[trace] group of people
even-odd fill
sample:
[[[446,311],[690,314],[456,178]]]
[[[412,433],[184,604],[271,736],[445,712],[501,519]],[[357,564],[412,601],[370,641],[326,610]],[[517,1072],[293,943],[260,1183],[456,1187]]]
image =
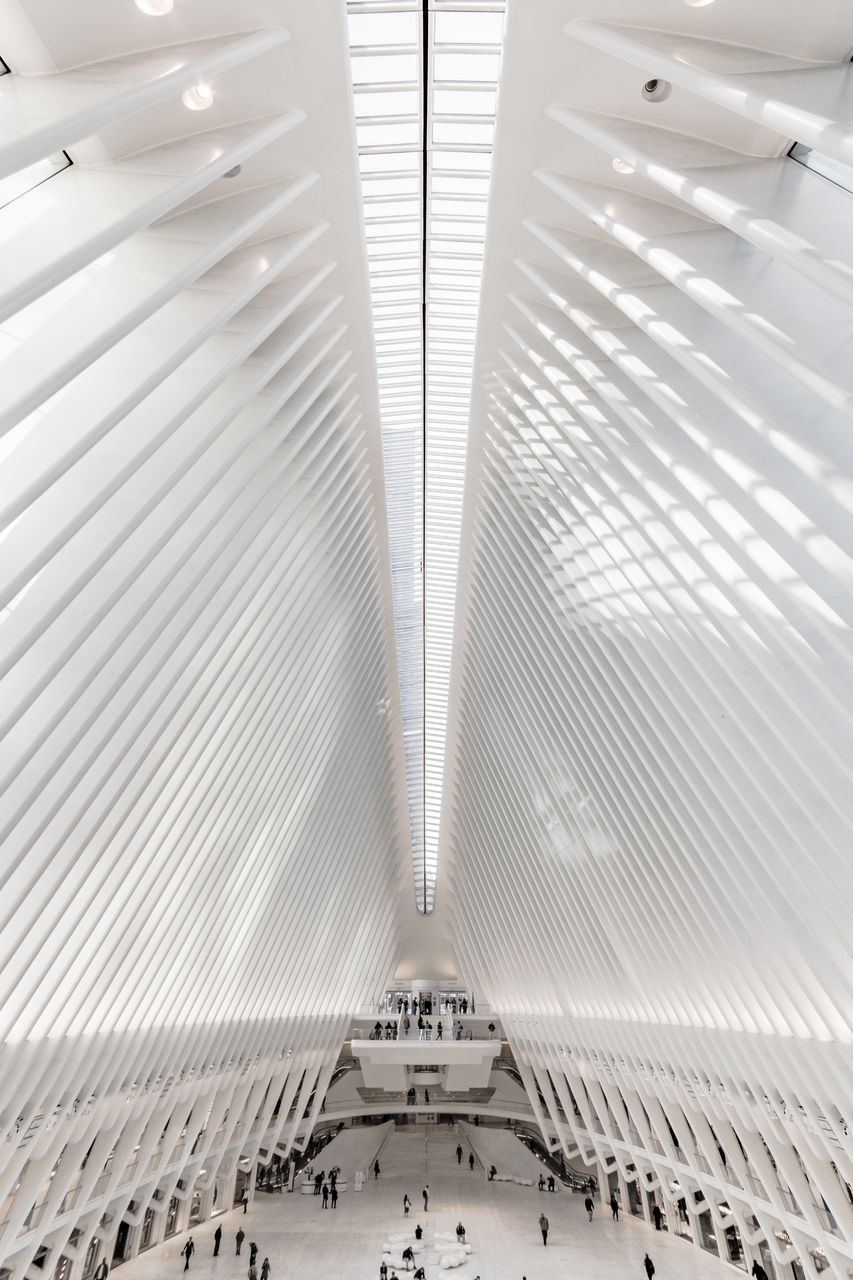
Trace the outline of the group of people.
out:
[[[340,1172],[340,1166],[332,1166],[327,1176],[324,1169],[314,1175],[314,1195],[322,1198],[322,1208],[327,1209],[331,1205],[332,1210],[336,1208],[339,1196],[337,1185],[337,1179]]]
[[[398,995],[396,1004],[397,1015],[411,1013],[413,1017],[419,1013],[426,1015],[432,1014],[432,1001],[430,997],[424,995],[419,998],[416,994],[410,998],[404,995]],[[449,996],[442,1000],[439,1011],[454,1015],[458,1013],[467,1014],[469,1010],[469,1001],[467,997]],[[473,1014],[473,1002],[471,1002],[471,1011]]]
[[[378,1019],[369,1037],[374,1040],[395,1040],[397,1037],[397,1024],[389,1021],[385,1024],[384,1028]]]
[[[271,1269],[269,1258],[265,1256],[259,1269],[257,1264],[258,1246],[253,1240],[249,1245],[249,1257],[248,1280],[269,1280]],[[195,1252],[193,1237],[189,1236],[181,1250],[181,1254],[185,1259],[183,1271],[188,1271],[190,1267],[190,1261]],[[213,1252],[214,1258],[219,1255],[222,1237],[222,1230],[221,1225],[217,1225],[213,1238],[214,1243]],[[235,1240],[236,1248],[235,1253],[237,1257],[241,1256],[242,1245],[245,1239],[245,1233],[241,1227],[237,1230]]]

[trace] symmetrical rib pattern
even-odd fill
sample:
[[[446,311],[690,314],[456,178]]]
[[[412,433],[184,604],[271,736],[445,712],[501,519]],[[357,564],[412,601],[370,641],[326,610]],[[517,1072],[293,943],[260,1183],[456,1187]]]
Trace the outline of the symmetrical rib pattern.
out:
[[[122,1229],[150,1242],[186,1221],[233,1197],[237,1179],[309,1130],[353,1008],[376,997],[399,951],[395,902],[407,874],[408,855],[372,345],[362,332],[367,299],[343,16],[320,38],[295,5],[254,6],[260,30],[227,34],[241,18],[229,4],[202,4],[164,15],[88,14],[100,58],[74,70],[73,34],[33,22],[60,69],[2,78],[0,177],[20,172],[62,147],[75,163],[0,210],[5,263],[0,292],[3,375],[2,564],[2,1005],[0,1009],[0,1250],[7,1270],[88,1274]],[[15,71],[31,55],[24,37],[5,53]]]
[[[809,1276],[828,1264],[842,1276],[853,1260],[851,1109],[853,991],[850,943],[851,719],[851,351],[849,194],[787,158],[792,134],[840,159],[848,156],[849,25],[836,5],[804,34],[792,5],[775,6],[771,22],[731,6],[652,5],[626,29],[625,6],[536,4],[509,10],[489,233],[478,347],[462,609],[445,833],[453,864],[446,892],[462,968],[498,1009],[530,1077],[530,1096],[555,1138],[657,1197],[674,1228],[740,1262],[744,1246],[770,1269],[795,1259]]]

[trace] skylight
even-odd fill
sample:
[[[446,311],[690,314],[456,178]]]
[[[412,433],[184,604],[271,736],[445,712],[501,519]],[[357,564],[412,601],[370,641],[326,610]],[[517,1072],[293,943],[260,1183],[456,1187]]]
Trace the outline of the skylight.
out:
[[[476,10],[447,0],[431,0],[425,28],[423,0],[395,3],[351,0],[348,6],[357,128],[376,345],[407,780],[417,905],[425,913],[433,908],[436,877],[451,649],[469,406],[504,10],[503,0],[478,0]]]

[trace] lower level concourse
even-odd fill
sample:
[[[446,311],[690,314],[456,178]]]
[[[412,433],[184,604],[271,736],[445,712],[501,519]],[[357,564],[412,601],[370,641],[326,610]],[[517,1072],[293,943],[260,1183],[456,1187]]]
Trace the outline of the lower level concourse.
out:
[[[735,1269],[683,1241],[620,1211],[618,1221],[596,1191],[592,1221],[588,1219],[583,1192],[573,1193],[561,1187],[552,1195],[533,1186],[488,1179],[483,1167],[469,1168],[467,1144],[460,1162],[456,1150],[466,1139],[456,1126],[419,1125],[393,1129],[378,1152],[379,1176],[374,1176],[373,1159],[366,1163],[361,1191],[353,1189],[359,1179],[350,1177],[334,1208],[324,1208],[322,1196],[301,1193],[301,1177],[293,1192],[257,1192],[245,1215],[239,1206],[176,1236],[121,1265],[122,1280],[154,1280],[183,1274],[185,1245],[191,1234],[195,1250],[188,1266],[194,1280],[246,1280],[250,1242],[258,1244],[257,1269],[268,1258],[270,1280],[378,1280],[385,1245],[392,1244],[389,1273],[407,1274],[399,1259],[409,1239],[417,1248],[413,1267],[424,1267],[426,1280],[566,1280],[567,1276],[595,1280],[645,1280],[644,1259],[647,1252],[653,1261],[657,1280],[720,1280]],[[458,1223],[462,1222],[470,1252],[460,1267],[443,1269],[441,1262],[453,1248]],[[544,1213],[549,1223],[547,1247],[543,1247],[539,1218]],[[213,1256],[216,1227],[223,1229],[219,1256]],[[329,1167],[334,1144],[316,1159]],[[245,1232],[240,1257],[236,1255],[236,1232]],[[417,1225],[424,1229],[420,1249],[414,1241]],[[429,1186],[428,1212],[423,1211],[423,1188]],[[405,1195],[411,1199],[410,1213],[404,1217]]]

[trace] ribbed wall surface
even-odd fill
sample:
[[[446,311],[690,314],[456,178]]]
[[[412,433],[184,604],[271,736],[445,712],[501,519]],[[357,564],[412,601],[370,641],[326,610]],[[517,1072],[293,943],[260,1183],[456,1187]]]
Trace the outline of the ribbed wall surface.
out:
[[[0,295],[3,371],[2,594],[2,979],[0,1094],[0,1255],[18,1276],[38,1257],[45,1273],[86,1275],[113,1246],[120,1221],[143,1244],[232,1201],[236,1179],[310,1130],[351,1012],[376,996],[399,950],[395,896],[410,879],[373,357],[359,325],[368,309],[343,16],[319,35],[300,19],[299,5],[254,6],[259,32],[225,34],[241,17],[230,4],[183,5],[165,17],[89,11],[86,49],[75,47],[74,17],[34,3],[29,14],[60,66],[54,74],[3,77],[1,172],[14,173],[63,146],[75,164],[0,211],[5,263]],[[35,56],[17,27],[18,46],[3,49],[14,69]],[[180,95],[201,83],[203,110],[183,106]],[[63,65],[86,55],[100,58],[80,71]]]
[[[794,1258],[809,1276],[828,1264],[842,1277],[853,1263],[853,1148],[850,1137],[853,993],[850,939],[851,546],[851,195],[786,158],[792,135],[841,159],[852,141],[840,103],[853,84],[846,59],[853,32],[840,6],[830,6],[803,31],[797,5],[775,6],[772,17],[731,5],[534,5],[510,7],[498,119],[469,472],[462,637],[453,690],[452,771],[443,827],[452,865],[441,900],[454,919],[460,966],[502,1016],[548,1131],[618,1175],[623,1194],[652,1194],[674,1229],[736,1261],[739,1248],[780,1275]]]

